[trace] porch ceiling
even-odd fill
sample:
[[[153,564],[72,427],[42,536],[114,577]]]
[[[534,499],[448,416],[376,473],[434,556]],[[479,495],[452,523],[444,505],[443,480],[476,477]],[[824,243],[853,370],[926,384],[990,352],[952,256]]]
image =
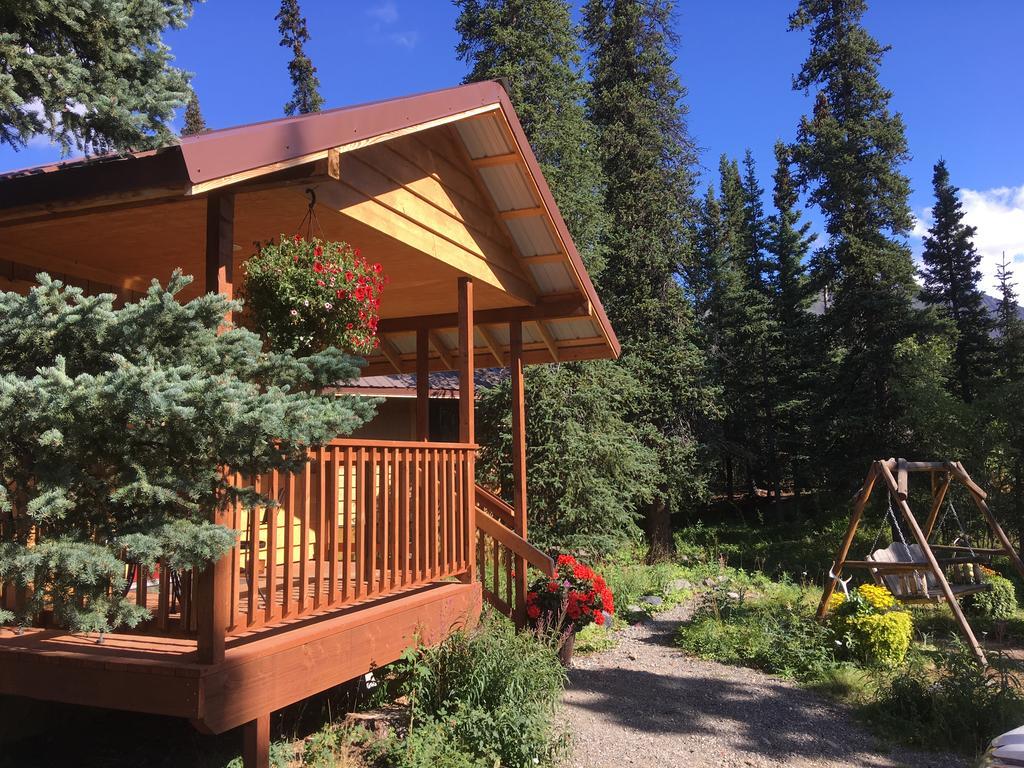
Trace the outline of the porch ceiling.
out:
[[[324,237],[352,242],[372,261],[380,261],[392,280],[381,299],[382,354],[368,362],[367,374],[414,370],[416,326],[431,328],[432,370],[452,366],[458,276],[469,275],[475,282],[477,365],[502,365],[508,354],[508,320],[524,320],[524,360],[542,362],[617,356],[618,344],[502,87],[491,82],[429,94],[204,134],[157,152],[41,167],[0,176],[0,288],[27,290],[36,271],[44,270],[92,291],[114,290],[126,297],[144,291],[153,277],[165,281],[175,267],[197,276],[204,275],[206,196],[218,190],[235,193],[235,283],[244,280],[244,263],[259,242],[296,232],[307,208],[307,188],[316,192],[316,217]],[[203,290],[199,279],[186,295]]]

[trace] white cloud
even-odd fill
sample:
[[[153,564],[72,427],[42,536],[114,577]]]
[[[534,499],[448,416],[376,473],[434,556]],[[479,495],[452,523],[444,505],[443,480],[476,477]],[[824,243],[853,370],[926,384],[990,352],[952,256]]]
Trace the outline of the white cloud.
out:
[[[410,49],[415,48],[418,41],[418,32],[414,30],[389,35],[389,40],[398,46]]]
[[[391,24],[397,21],[399,17],[399,13],[394,0],[383,0],[385,1],[373,6],[366,11],[367,15],[375,19],[384,24]]]
[[[1008,260],[1015,263],[1015,280],[1019,286],[1024,286],[1024,269],[1020,266],[1024,260],[1024,185],[1014,187],[1002,187],[980,191],[962,188],[961,195],[966,223],[976,228],[974,243],[981,256],[982,289],[991,295],[997,295],[996,270],[1004,252]],[[930,209],[915,219],[913,235],[919,238],[925,235],[930,224]]]

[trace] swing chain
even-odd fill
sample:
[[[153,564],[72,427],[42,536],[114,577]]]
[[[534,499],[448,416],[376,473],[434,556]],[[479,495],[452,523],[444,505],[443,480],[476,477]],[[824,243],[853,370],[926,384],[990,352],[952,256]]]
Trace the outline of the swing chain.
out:
[[[875,551],[884,529],[885,529],[887,522],[891,520],[891,528],[897,532],[904,547],[909,549],[909,545],[893,508],[892,499],[892,495],[888,494],[888,505],[886,517],[884,515],[871,547],[871,552]]]

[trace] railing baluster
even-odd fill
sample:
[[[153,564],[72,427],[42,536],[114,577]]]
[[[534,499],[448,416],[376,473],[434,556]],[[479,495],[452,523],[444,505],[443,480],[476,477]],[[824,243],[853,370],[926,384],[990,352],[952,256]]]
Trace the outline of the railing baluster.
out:
[[[277,581],[277,518],[278,510],[276,503],[279,497],[280,489],[279,485],[280,481],[277,470],[272,470],[270,474],[270,491],[269,495],[272,501],[265,509],[268,530],[267,541],[265,602],[265,621],[272,621],[277,609],[276,603]]]
[[[339,484],[338,469],[338,448],[330,447],[327,453],[327,461],[325,467],[325,481],[326,492],[325,515],[326,533],[325,538],[328,544],[327,560],[329,564],[329,574],[328,603],[332,606],[336,604],[338,599],[338,577],[339,555],[337,541],[339,518],[338,491]]]
[[[366,448],[359,447],[357,451],[357,456],[355,478],[355,490],[357,503],[356,510],[356,522],[355,574],[355,599],[360,599],[364,593],[364,578],[363,571],[366,559],[366,513],[367,507],[366,500],[367,496],[365,468]]]
[[[353,476],[353,458],[352,449],[347,447],[343,454],[343,463],[340,469],[343,481],[342,525],[343,550],[342,563],[342,602],[348,602],[352,596],[352,526],[355,509],[355,484]]]
[[[282,516],[284,527],[283,577],[282,584],[282,619],[292,614],[294,542],[294,518],[295,508],[294,504],[295,486],[295,476],[291,473],[287,473],[282,479],[284,484],[283,495],[285,503],[282,507]]]
[[[400,565],[399,576],[399,585],[403,587],[409,583],[410,553],[410,494],[411,490],[410,473],[410,452],[407,448],[401,450],[401,470],[400,503],[399,518],[401,522],[401,529],[399,535],[399,561]]]
[[[391,510],[389,486],[390,458],[390,449],[385,448],[380,452],[379,471],[379,492],[380,528],[378,592],[384,591],[387,587],[388,577],[390,533],[390,516]]]
[[[391,555],[389,577],[387,588],[391,590],[395,589],[399,581],[399,570],[401,563],[399,552],[400,507],[399,494],[401,471],[401,452],[397,449],[388,449],[392,451],[391,477],[389,486],[391,495],[391,544],[390,549]]]
[[[423,497],[421,492],[422,486],[422,470],[421,451],[416,450],[411,453],[412,512],[411,510],[412,524],[411,538],[413,550],[412,567],[412,582],[418,582],[422,579],[421,562],[421,541],[423,533],[422,516]]]
[[[310,517],[310,493],[311,489],[310,476],[310,466],[307,459],[301,470],[299,483],[297,483],[302,499],[298,502],[300,511],[300,535],[299,576],[300,584],[298,598],[298,609],[301,614],[307,610],[308,600],[308,563],[310,555],[309,540],[311,522]]]
[[[260,526],[258,507],[250,507],[247,511],[248,545],[246,566],[247,570],[247,611],[246,626],[251,627],[255,624],[257,619],[256,615],[259,592],[259,586],[260,538],[259,534]],[[256,493],[260,492],[261,486],[259,476],[251,478]]]
[[[326,543],[326,520],[324,459],[325,449],[320,446],[315,449],[313,457],[317,474],[315,487],[317,492],[315,508],[315,513],[317,521],[314,572],[314,583],[313,606],[315,611],[321,607],[323,600],[323,588]]]

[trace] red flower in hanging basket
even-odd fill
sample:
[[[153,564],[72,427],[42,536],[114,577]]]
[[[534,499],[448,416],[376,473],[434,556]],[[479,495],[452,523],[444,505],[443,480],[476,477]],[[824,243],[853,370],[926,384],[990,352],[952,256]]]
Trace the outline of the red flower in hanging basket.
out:
[[[245,264],[246,278],[242,292],[245,298],[245,322],[266,338],[272,347],[307,353],[333,346],[357,354],[366,354],[380,346],[376,335],[380,293],[386,278],[380,278],[382,268],[372,267],[347,243],[314,239],[307,241],[300,234],[263,247]],[[344,275],[346,286],[356,283],[360,286],[353,291],[339,289],[335,284]]]

